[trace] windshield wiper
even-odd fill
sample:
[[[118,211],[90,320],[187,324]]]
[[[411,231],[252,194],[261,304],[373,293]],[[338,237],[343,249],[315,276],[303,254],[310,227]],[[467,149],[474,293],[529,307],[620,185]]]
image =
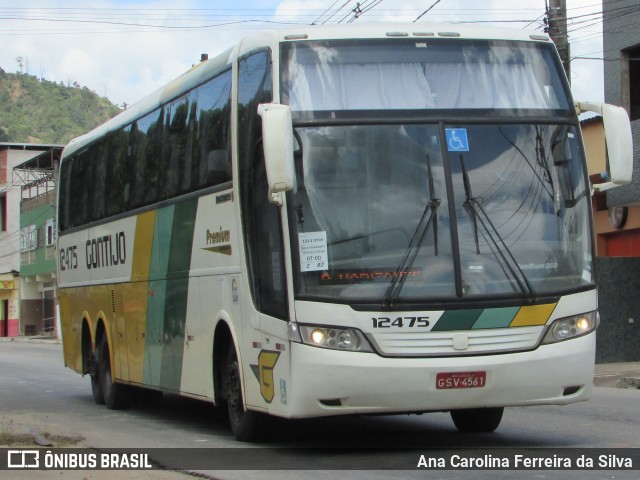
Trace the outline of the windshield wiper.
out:
[[[426,158],[428,173],[428,177],[430,196],[430,201],[426,204],[419,222],[400,264],[397,268],[391,281],[385,293],[382,308],[387,309],[393,308],[395,300],[397,299],[402,289],[409,272],[420,250],[429,229],[433,224],[434,246],[435,255],[438,256],[437,229],[437,208],[441,203],[441,199],[435,197],[434,182],[429,155]]]
[[[463,177],[466,200],[463,206],[470,215],[473,225],[476,253],[480,254],[478,231],[478,221],[486,233],[483,237],[488,238],[494,246],[503,263],[507,268],[520,289],[526,295],[533,296],[535,292],[532,286],[509,248],[477,198],[472,195],[471,186],[464,161],[463,155],[460,155],[460,159]]]

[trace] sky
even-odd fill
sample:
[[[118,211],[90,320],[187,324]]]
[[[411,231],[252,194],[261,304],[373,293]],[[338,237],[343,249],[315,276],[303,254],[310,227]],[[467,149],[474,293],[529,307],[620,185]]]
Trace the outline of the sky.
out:
[[[243,37],[259,30],[294,24],[366,23],[387,21],[428,22],[459,22],[521,29],[526,28],[542,31],[546,0],[245,0],[223,1],[193,0],[69,0],[0,0],[0,67],[8,72],[22,72],[52,81],[83,85],[118,105],[130,105],[188,70],[205,53],[212,57],[230,47]],[[602,29],[601,0],[567,0],[568,31],[571,51],[572,87],[574,98],[580,100],[603,101]],[[356,17],[353,11],[359,2],[361,13]]]

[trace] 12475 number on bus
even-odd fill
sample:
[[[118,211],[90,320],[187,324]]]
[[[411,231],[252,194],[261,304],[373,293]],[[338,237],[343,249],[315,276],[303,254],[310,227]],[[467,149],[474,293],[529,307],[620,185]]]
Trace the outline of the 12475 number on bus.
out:
[[[372,317],[373,324],[373,328],[401,328],[405,327],[414,328],[424,328],[429,327],[430,323],[427,316],[421,316],[417,317],[397,317],[393,319],[389,317]]]

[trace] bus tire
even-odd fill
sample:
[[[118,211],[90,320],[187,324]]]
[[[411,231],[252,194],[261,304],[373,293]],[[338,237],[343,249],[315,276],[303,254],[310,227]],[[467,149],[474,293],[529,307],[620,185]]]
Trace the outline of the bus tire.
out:
[[[96,404],[100,405],[104,405],[105,401],[100,378],[99,374],[100,356],[100,349],[97,345],[95,349],[90,355],[89,364],[89,371],[91,383],[92,393],[93,398]]]
[[[485,408],[469,409],[451,410],[450,414],[456,427],[460,432],[467,433],[489,433],[495,431],[500,424],[504,411],[504,407],[495,407],[493,408]]]
[[[106,335],[102,335],[99,348],[100,358],[98,372],[98,376],[103,394],[105,403],[108,409],[116,410],[128,407],[129,403],[129,393],[126,385],[115,383],[112,378],[110,359],[110,354]]]
[[[244,409],[244,402],[242,394],[241,375],[236,353],[233,344],[229,347],[225,369],[224,387],[229,419],[232,431],[237,440],[245,442],[251,442],[259,440],[263,437],[264,433],[266,416],[258,412]]]

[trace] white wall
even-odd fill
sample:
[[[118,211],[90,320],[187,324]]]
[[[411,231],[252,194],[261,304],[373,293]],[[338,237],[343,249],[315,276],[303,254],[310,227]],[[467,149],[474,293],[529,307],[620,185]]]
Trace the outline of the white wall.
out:
[[[7,230],[4,232],[0,232],[0,273],[6,273],[12,270],[20,271],[20,217],[21,185],[13,185],[13,168],[23,163],[40,154],[48,149],[44,148],[40,151],[34,150],[8,150],[7,173],[7,183],[0,186],[0,194],[6,192],[7,198]]]

